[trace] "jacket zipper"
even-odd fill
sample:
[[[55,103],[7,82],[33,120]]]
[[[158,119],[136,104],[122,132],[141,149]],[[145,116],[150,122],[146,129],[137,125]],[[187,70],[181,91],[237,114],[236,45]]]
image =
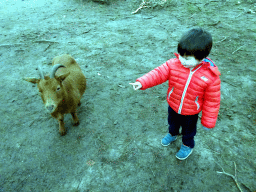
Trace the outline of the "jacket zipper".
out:
[[[201,68],[201,66],[199,67],[194,71],[192,72],[193,69],[190,69],[190,73],[185,86],[182,96],[181,101],[178,112],[178,114],[181,114],[181,112],[184,100],[185,95],[187,91],[187,89],[189,85],[192,78],[192,76],[197,70]]]

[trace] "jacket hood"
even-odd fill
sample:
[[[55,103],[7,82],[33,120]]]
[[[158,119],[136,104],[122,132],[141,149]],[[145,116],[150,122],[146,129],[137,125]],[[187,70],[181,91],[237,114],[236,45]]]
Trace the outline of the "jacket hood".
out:
[[[205,67],[210,69],[212,73],[213,73],[217,76],[220,76],[221,74],[218,69],[218,68],[211,59],[207,58],[204,58],[202,62]]]

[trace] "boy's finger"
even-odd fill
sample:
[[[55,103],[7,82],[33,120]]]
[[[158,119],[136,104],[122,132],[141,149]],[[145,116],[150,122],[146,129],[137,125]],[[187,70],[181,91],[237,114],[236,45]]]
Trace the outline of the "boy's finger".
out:
[[[130,83],[128,84],[132,85],[134,90],[138,90],[140,88],[138,84],[134,83]]]

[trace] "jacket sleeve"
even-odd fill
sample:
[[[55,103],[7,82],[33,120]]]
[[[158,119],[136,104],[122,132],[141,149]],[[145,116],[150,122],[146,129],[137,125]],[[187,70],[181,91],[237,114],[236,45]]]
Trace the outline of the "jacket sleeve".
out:
[[[202,112],[201,124],[206,127],[209,128],[214,128],[216,123],[220,107],[221,94],[220,91],[220,84],[221,82],[219,76],[218,76],[213,83],[209,85],[206,89],[204,97],[204,101],[203,105]]]
[[[142,85],[141,91],[146,89],[163,83],[167,81],[169,76],[170,71],[169,60],[165,63],[158,67],[146,74],[136,80],[137,81],[139,81]]]

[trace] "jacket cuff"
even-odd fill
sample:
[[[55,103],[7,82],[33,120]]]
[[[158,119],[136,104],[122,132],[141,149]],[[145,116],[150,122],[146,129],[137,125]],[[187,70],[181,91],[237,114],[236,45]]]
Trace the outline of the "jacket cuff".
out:
[[[144,86],[145,87],[145,85],[144,85],[142,79],[141,81],[139,77],[136,81],[136,82],[140,82],[142,86],[140,89],[143,90],[145,90]]]
[[[207,130],[211,130],[211,128],[208,128],[204,126],[203,125],[203,129],[209,131]]]

